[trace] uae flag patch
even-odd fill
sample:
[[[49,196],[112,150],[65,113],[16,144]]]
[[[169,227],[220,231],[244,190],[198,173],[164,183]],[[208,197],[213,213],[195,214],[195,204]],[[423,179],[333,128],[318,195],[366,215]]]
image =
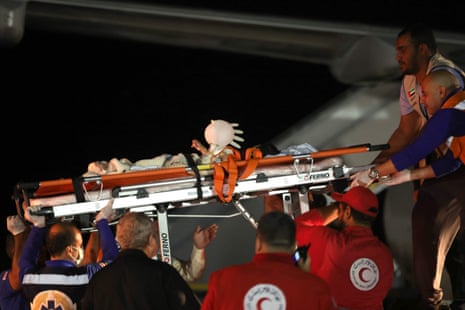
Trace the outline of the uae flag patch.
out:
[[[409,97],[411,97],[415,95],[416,91],[416,89],[415,88],[411,88],[408,92]]]

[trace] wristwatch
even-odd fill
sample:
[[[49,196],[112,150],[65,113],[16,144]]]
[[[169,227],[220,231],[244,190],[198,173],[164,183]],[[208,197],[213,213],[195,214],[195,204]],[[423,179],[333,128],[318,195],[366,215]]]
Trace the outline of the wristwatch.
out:
[[[378,170],[377,171],[376,167],[371,167],[369,170],[368,177],[373,180],[377,180],[380,179],[380,174]]]

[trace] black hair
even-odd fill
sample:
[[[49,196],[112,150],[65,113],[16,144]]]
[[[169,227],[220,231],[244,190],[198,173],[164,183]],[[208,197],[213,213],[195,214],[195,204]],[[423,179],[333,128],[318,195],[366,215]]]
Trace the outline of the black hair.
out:
[[[436,53],[437,49],[437,45],[434,33],[432,29],[426,25],[422,23],[416,23],[406,27],[399,32],[398,37],[409,34],[414,45],[417,46],[421,44],[426,44],[429,49],[430,49],[432,53]]]
[[[272,246],[285,247],[290,247],[295,244],[296,230],[295,222],[290,215],[281,211],[271,211],[262,215],[258,222],[257,233],[258,237],[265,243]]]
[[[45,242],[47,250],[51,256],[59,255],[65,250],[67,246],[75,244],[75,238],[76,232],[80,232],[73,222],[60,222],[51,226],[48,231]]]
[[[366,225],[367,226],[371,226],[375,220],[376,218],[363,213],[358,211],[355,209],[351,207],[351,214],[354,219],[354,221],[360,224]]]

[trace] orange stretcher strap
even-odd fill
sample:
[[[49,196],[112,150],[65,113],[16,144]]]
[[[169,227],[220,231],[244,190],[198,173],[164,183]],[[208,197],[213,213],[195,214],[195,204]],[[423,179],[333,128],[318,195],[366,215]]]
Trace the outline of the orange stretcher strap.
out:
[[[220,163],[214,164],[214,182],[215,190],[220,200],[224,202],[231,202],[235,186],[238,179],[244,179],[251,175],[255,170],[259,163],[259,159],[263,158],[262,157],[262,152],[258,149],[253,150],[249,148],[246,152],[246,164],[244,169],[240,176],[238,176],[238,170],[237,163],[236,159],[239,159],[236,153],[228,156],[226,161]],[[225,171],[228,175],[228,194],[225,198],[223,192],[223,187],[225,178]]]
[[[217,194],[220,200],[224,202],[230,202],[232,199],[234,190],[238,176],[238,172],[236,162],[233,155],[228,155],[227,160],[219,163],[214,163],[214,187]],[[223,186],[225,178],[225,172],[227,172],[228,186],[228,193],[226,197],[224,196],[223,191]]]
[[[250,147],[252,148],[247,148],[245,154],[245,158],[243,159],[248,160],[253,158],[258,159],[264,158],[263,157],[263,152],[257,147]]]
[[[263,157],[263,155],[262,151],[258,148],[256,147],[253,147],[246,149],[245,155],[245,159],[247,163],[244,170],[239,178],[240,179],[244,179],[248,177],[256,169],[259,163],[259,159],[260,161]]]

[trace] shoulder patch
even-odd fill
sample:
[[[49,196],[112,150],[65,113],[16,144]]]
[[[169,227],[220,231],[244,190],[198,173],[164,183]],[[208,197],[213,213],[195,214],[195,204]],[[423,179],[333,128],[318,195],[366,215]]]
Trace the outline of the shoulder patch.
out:
[[[362,291],[368,291],[374,288],[378,282],[380,276],[378,267],[374,261],[369,258],[362,258],[355,260],[350,269],[350,279],[355,288]]]

